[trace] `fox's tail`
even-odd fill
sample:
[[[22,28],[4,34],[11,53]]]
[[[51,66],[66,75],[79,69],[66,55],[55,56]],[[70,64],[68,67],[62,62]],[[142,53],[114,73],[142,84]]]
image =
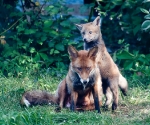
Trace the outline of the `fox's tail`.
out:
[[[34,90],[32,91],[28,91],[24,93],[20,102],[22,106],[26,106],[27,107],[37,105],[45,105],[58,104],[58,100],[56,96],[55,95],[45,91],[38,90]]]
[[[119,87],[124,95],[127,96],[128,87],[128,83],[126,79],[120,74],[119,79],[119,85],[118,83]]]

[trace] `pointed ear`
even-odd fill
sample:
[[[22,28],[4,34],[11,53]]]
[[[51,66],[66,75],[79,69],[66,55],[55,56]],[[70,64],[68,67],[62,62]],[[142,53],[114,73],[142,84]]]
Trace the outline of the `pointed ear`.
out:
[[[71,58],[77,58],[78,56],[78,52],[74,47],[70,45],[69,47],[68,45],[68,52]]]
[[[98,47],[93,47],[93,48],[89,50],[88,55],[88,57],[96,59],[95,58],[98,52]]]
[[[83,24],[75,24],[75,25],[79,30],[80,31],[81,31],[83,26],[81,25]]]
[[[93,25],[98,26],[100,26],[100,16],[99,16],[93,21]]]

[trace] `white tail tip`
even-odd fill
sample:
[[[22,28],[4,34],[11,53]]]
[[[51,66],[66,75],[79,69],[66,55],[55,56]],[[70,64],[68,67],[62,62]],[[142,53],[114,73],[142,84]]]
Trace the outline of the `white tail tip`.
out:
[[[23,101],[27,108],[28,107],[30,106],[30,102],[25,98],[23,98]]]

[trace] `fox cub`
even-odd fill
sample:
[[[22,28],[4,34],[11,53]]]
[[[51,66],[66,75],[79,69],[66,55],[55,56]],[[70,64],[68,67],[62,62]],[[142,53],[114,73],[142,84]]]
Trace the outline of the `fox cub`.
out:
[[[102,78],[102,81],[103,91],[106,96],[106,100],[105,105],[107,108],[109,104],[110,104],[112,99],[112,95],[113,95],[113,99],[112,110],[113,110],[117,109],[118,103],[118,84],[124,95],[126,95],[128,87],[128,84],[126,80],[121,74],[117,66],[114,62],[109,53],[108,53],[103,40],[100,28],[100,18],[99,16],[92,22],[91,22],[83,24],[76,24],[76,26],[79,30],[82,36],[84,43],[84,49],[87,50],[95,46],[98,46],[98,50],[99,50],[97,57],[97,62],[100,69],[100,73]]]
[[[38,90],[28,91],[24,93],[22,97],[21,104],[27,106],[35,105],[50,104],[58,104],[61,108],[66,107],[70,107],[71,111],[80,110],[92,110],[94,109],[100,112],[100,107],[102,104],[102,84],[101,80],[100,73],[96,60],[98,50],[98,46],[93,48],[88,51],[84,50],[78,51],[73,47],[69,45],[68,50],[71,61],[68,73],[65,79],[58,85],[57,90],[55,95],[49,93],[44,91]]]

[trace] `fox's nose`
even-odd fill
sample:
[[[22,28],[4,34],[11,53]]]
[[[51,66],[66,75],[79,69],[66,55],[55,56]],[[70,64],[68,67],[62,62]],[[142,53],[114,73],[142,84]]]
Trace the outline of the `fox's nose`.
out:
[[[87,79],[80,79],[81,83],[83,83],[85,85],[89,82],[89,78]]]
[[[82,39],[85,41],[83,42],[87,42],[87,39],[86,38]]]
[[[83,80],[83,84],[87,84],[87,80]]]

